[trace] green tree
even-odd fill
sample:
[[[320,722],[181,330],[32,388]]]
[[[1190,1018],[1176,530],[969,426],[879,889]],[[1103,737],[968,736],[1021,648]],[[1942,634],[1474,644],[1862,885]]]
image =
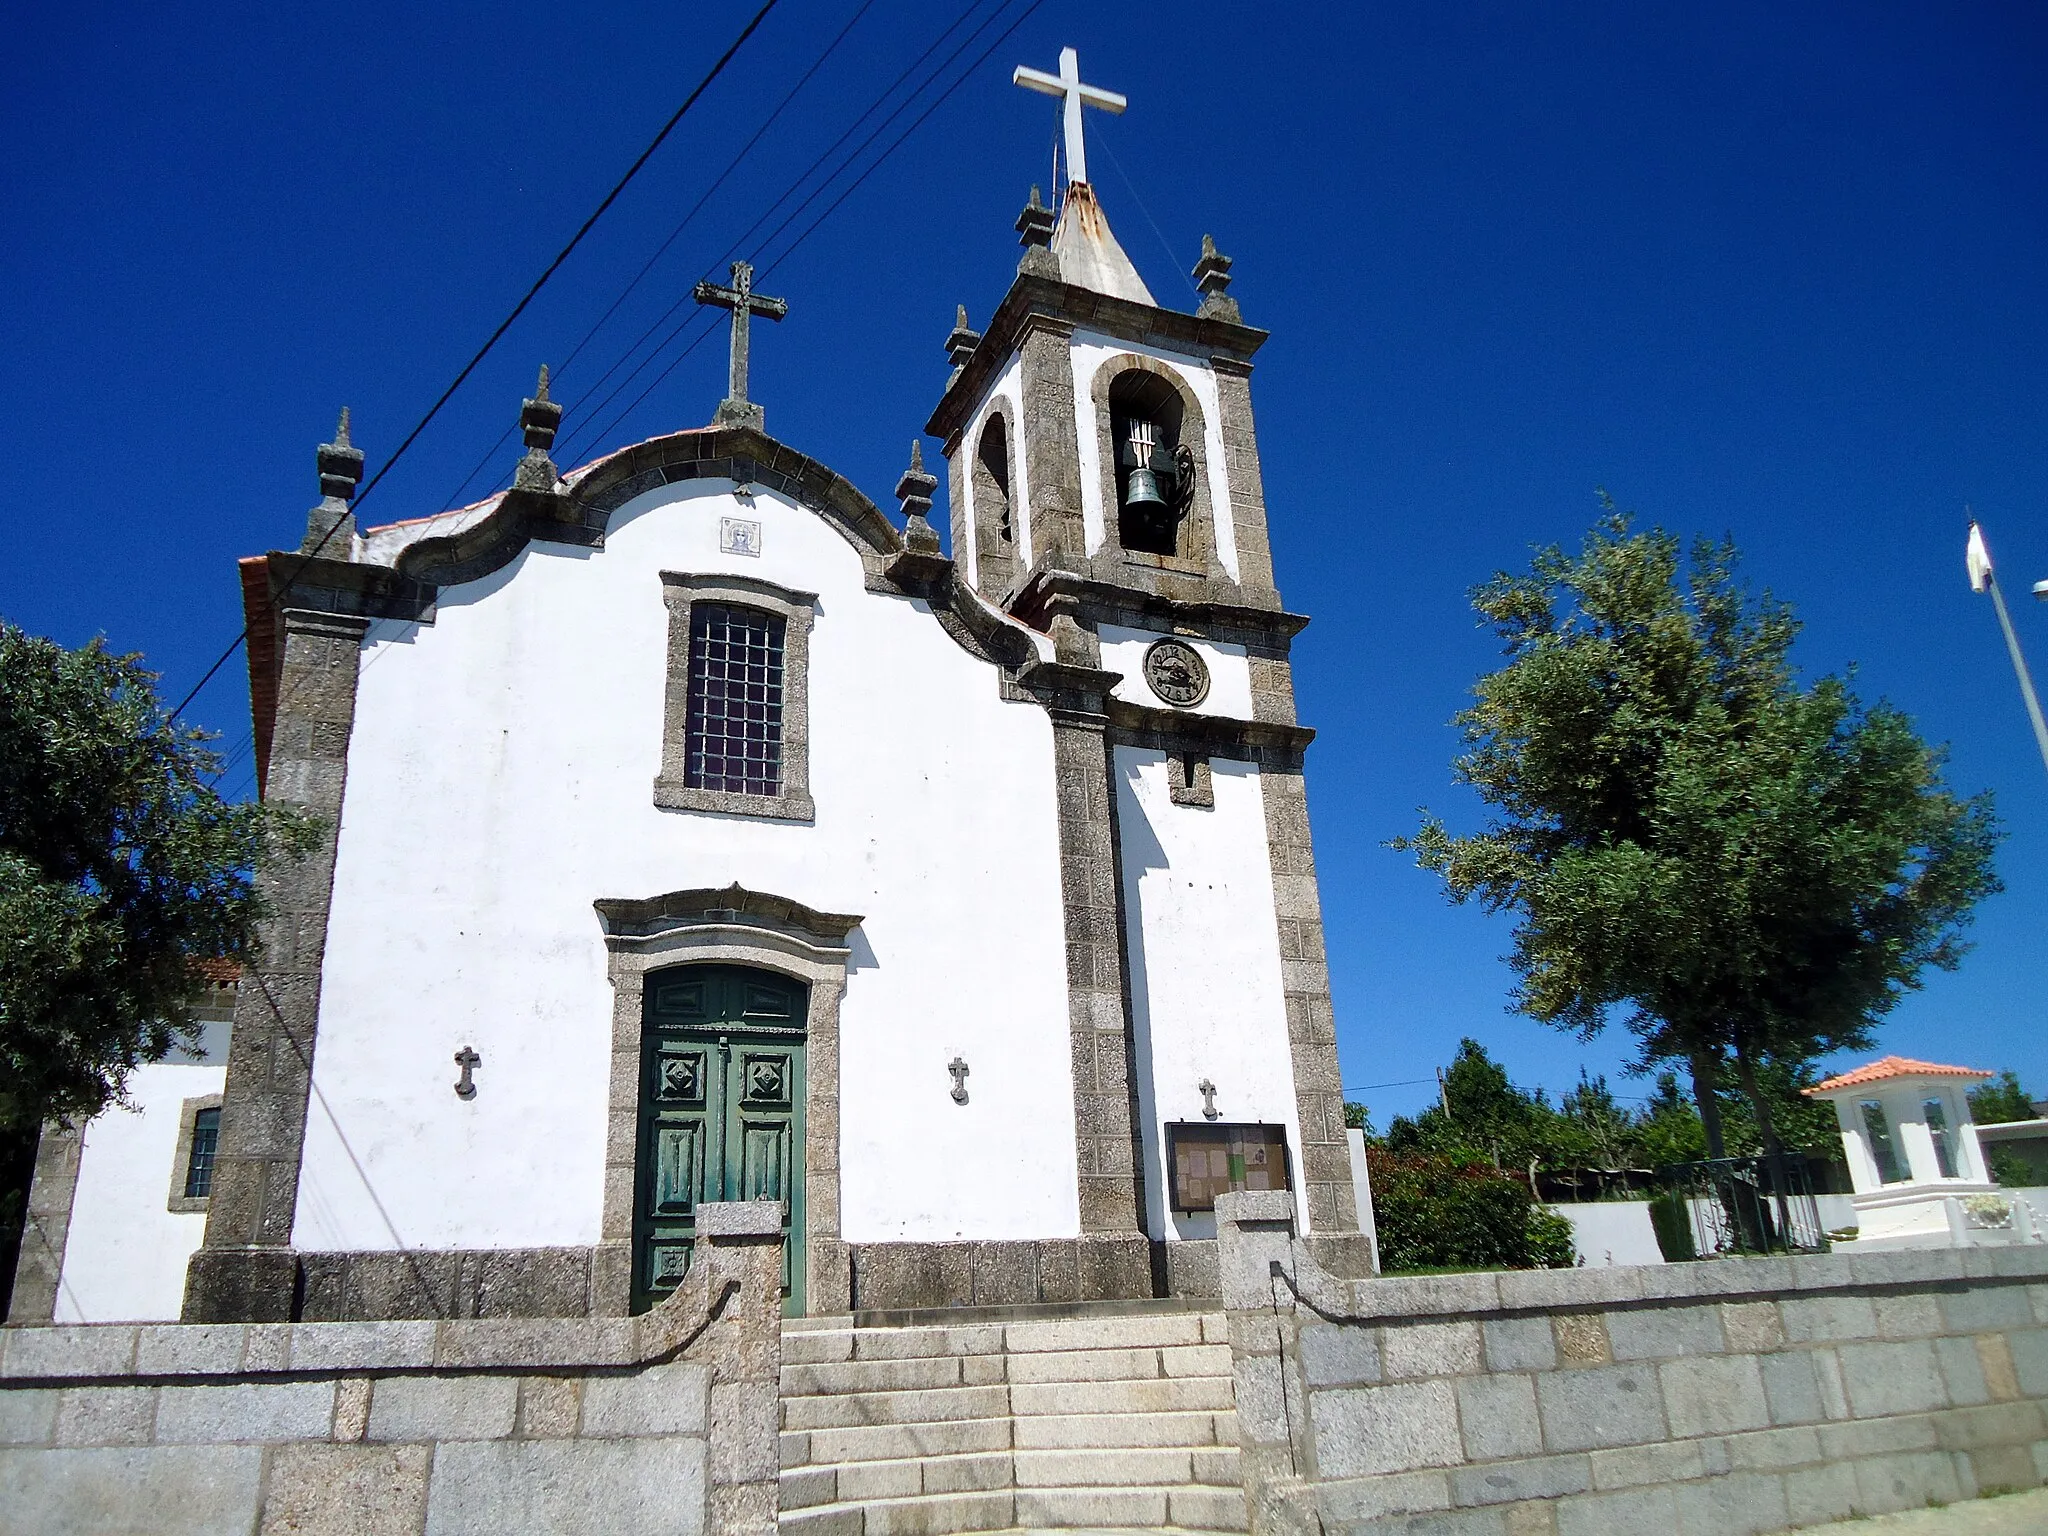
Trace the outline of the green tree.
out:
[[[1942,784],[1942,759],[1889,704],[1863,705],[1839,676],[1800,686],[1789,658],[1798,627],[1788,607],[1739,586],[1733,545],[1698,542],[1687,561],[1671,534],[1637,530],[1611,509],[1576,555],[1545,547],[1525,575],[1502,573],[1474,592],[1475,607],[1501,640],[1508,662],[1476,685],[1476,703],[1456,717],[1466,744],[1454,771],[1496,814],[1484,832],[1459,838],[1430,816],[1414,838],[1395,841],[1444,878],[1450,899],[1516,912],[1514,1006],[1542,1021],[1589,1038],[1619,1009],[1638,1040],[1641,1066],[1677,1061],[1689,1068],[1708,1149],[1721,1156],[1727,1144],[1718,1091],[1731,1071],[1751,1107],[1766,1151],[1782,1145],[1764,1075],[1796,1071],[1830,1050],[1867,1046],[1873,1025],[1931,966],[1953,969],[1966,949],[1957,935],[1979,899],[1999,888],[1990,862],[1997,834],[1986,797],[1960,800]]]
[[[1462,1162],[1487,1162],[1497,1167],[1524,1170],[1531,1159],[1546,1161],[1554,1139],[1550,1122],[1556,1117],[1542,1094],[1525,1094],[1511,1083],[1504,1068],[1493,1061],[1479,1041],[1466,1037],[1443,1075],[1440,1102],[1412,1118],[1397,1117],[1388,1125],[1387,1148],[1398,1153],[1429,1153]]]
[[[2037,1118],[2031,1098],[2023,1089],[2015,1073],[2007,1069],[1992,1080],[1970,1091],[1967,1095],[1973,1121],[1984,1124],[2007,1123]]]
[[[307,818],[258,805],[226,803],[208,784],[219,768],[203,734],[168,718],[138,657],[114,655],[99,641],[73,652],[0,621],[0,1068],[0,1129],[28,1135],[47,1118],[88,1119],[119,1097],[134,1066],[162,1058],[181,1035],[198,959],[248,959],[263,903],[253,881],[254,863],[267,837],[285,857],[303,855],[318,834]]]

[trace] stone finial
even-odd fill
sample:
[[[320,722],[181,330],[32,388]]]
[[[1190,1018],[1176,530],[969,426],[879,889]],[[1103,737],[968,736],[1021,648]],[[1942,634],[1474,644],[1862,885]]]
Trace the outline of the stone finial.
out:
[[[1043,203],[1040,186],[1033,185],[1029,202],[1018,218],[1015,226],[1020,235],[1020,243],[1028,247],[1050,247],[1056,223],[1054,212]]]
[[[563,414],[563,407],[549,398],[549,373],[544,363],[539,370],[536,397],[523,401],[519,420],[526,452],[515,473],[514,489],[553,492],[559,484],[559,473],[549,454]]]
[[[335,440],[318,446],[316,458],[323,497],[351,502],[363,475],[366,455],[352,444],[350,433],[350,409],[344,405],[340,411]]]
[[[1213,236],[1205,233],[1202,245],[1202,253],[1191,274],[1197,288],[1203,296],[1197,313],[1203,316],[1221,318],[1237,323],[1241,317],[1236,301],[1227,295],[1233,261],[1218,251]]]
[[[965,304],[957,306],[955,326],[945,339],[945,350],[956,371],[964,366],[975,350],[981,338],[981,333],[969,327]]]
[[[1043,203],[1039,187],[1034,184],[1029,202],[1017,220],[1016,227],[1020,235],[1020,243],[1027,248],[1019,264],[1019,274],[1048,277],[1057,280],[1061,276],[1058,259],[1051,248],[1057,220],[1054,212]]]
[[[334,440],[317,446],[316,461],[323,500],[308,513],[307,528],[301,546],[301,553],[345,561],[353,560],[356,523],[349,508],[363,475],[365,456],[351,441],[349,408],[342,407]]]
[[[904,538],[906,548],[921,553],[937,553],[940,540],[927,519],[938,483],[936,478],[925,471],[922,460],[921,443],[913,439],[910,466],[900,478],[895,491],[906,519]]]

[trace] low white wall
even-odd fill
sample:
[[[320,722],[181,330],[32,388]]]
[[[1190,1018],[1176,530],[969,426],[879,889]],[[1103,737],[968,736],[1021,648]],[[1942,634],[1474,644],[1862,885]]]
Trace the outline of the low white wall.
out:
[[[1638,1265],[1662,1265],[1665,1261],[1655,1236],[1647,1202],[1596,1202],[1592,1203],[1552,1205],[1547,1208],[1571,1221],[1580,1263],[1586,1267]]]
[[[186,1099],[222,1092],[225,1065],[159,1063],[136,1068],[128,1084],[130,1107],[113,1106],[86,1127],[54,1318],[59,1324],[173,1320],[180,1315],[188,1260],[203,1238],[206,1214],[169,1210],[182,1108]]]

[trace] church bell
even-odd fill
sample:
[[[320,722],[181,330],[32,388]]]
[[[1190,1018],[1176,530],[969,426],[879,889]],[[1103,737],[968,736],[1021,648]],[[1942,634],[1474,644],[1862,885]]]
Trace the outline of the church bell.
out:
[[[1156,441],[1156,428],[1152,422],[1134,418],[1129,424],[1129,437],[1126,447],[1126,464],[1129,470],[1125,498],[1126,507],[1132,509],[1164,509],[1168,504],[1162,494],[1152,462]]]

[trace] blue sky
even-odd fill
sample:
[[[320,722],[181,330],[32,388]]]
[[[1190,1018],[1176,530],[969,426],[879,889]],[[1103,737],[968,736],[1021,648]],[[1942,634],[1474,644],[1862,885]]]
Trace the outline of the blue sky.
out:
[[[1953,783],[1998,794],[2007,892],[1984,907],[1963,970],[1934,977],[1884,1025],[1883,1049],[2018,1071],[2048,1094],[2042,958],[2048,919],[2048,793],[1989,608],[1963,581],[1964,503],[1982,516],[2037,666],[2048,668],[2048,609],[2023,595],[2048,569],[2048,17],[2031,5],[1374,5],[1355,7],[1096,6],[1047,0],[764,283],[793,313],[757,334],[754,382],[775,434],[834,465],[883,502],[941,386],[954,303],[985,319],[1014,270],[1014,214],[1048,168],[1055,104],[1011,87],[1008,68],[1079,47],[1086,77],[1131,96],[1126,117],[1090,120],[1093,177],[1123,242],[1163,302],[1193,307],[1185,275],[1207,230],[1233,258],[1246,319],[1272,331],[1254,382],[1281,591],[1314,620],[1296,649],[1315,826],[1346,1078],[1384,1120],[1429,1098],[1425,1080],[1465,1033],[1484,1039],[1520,1082],[1560,1087],[1626,1058],[1624,1038],[1583,1045],[1505,1012],[1507,921],[1448,907],[1430,879],[1381,846],[1427,805],[1470,827],[1479,809],[1449,782],[1450,717],[1494,655],[1464,592],[1541,541],[1576,539],[1596,513],[1596,488],[1676,531],[1735,535],[1752,579],[1798,606],[1810,671],[1848,667],[1953,750]],[[36,632],[142,650],[181,696],[238,628],[234,557],[295,542],[315,493],[312,454],[345,401],[377,466],[736,32],[745,13],[707,8],[364,5],[334,10],[46,6],[21,13],[0,66],[0,172],[12,238],[0,244],[2,614]],[[487,457],[474,497],[514,462],[498,441],[540,361],[561,362],[859,5],[783,0],[747,50],[363,511],[370,523],[435,511]],[[719,339],[687,355],[608,436],[586,440],[675,358],[690,330],[606,410],[582,393],[962,11],[913,0],[878,0],[561,379],[571,457],[708,418],[724,383]],[[246,688],[239,658],[190,709],[246,758]],[[1031,1],[1016,0],[953,63],[950,83]],[[768,247],[770,262],[840,194],[842,179]],[[942,82],[880,134],[870,160],[945,87]],[[930,56],[945,59],[992,0]]]

